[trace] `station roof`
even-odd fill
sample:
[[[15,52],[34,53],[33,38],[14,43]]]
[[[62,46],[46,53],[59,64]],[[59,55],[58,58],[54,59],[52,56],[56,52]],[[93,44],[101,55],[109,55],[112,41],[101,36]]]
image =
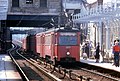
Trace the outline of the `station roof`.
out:
[[[114,6],[109,7],[105,7],[105,5],[100,5],[96,7],[88,10],[85,12],[77,14],[73,16],[73,21],[78,22],[92,22],[90,21],[97,22],[106,20],[110,20],[118,18],[119,20],[120,16],[120,9],[118,6],[117,8]]]

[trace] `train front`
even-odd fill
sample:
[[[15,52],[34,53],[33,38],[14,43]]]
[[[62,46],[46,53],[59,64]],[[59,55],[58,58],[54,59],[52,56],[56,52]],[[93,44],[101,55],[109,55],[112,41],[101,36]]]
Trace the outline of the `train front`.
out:
[[[60,32],[58,34],[58,45],[56,51],[57,49],[58,57],[58,61],[63,62],[70,62],[68,63],[75,62],[79,62],[80,60],[80,32],[75,30],[68,30],[70,31],[66,31]]]

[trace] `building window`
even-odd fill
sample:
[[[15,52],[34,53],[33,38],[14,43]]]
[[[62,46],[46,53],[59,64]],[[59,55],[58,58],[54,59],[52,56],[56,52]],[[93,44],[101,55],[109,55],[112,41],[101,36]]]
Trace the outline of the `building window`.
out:
[[[19,0],[12,0],[12,7],[19,7]]]
[[[33,4],[33,0],[26,0],[26,4]]]
[[[74,14],[77,14],[81,12],[81,10],[80,9],[76,9],[74,12]]]
[[[40,7],[47,7],[47,0],[40,0]]]

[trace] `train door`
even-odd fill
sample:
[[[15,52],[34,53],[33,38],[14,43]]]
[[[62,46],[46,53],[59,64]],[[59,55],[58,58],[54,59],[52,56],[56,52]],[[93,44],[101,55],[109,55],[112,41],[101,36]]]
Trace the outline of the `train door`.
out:
[[[59,35],[57,34],[60,34],[56,32],[54,36],[55,38],[54,51],[54,56],[57,57],[58,61],[59,60],[58,53],[58,39]]]
[[[55,56],[55,34],[50,35],[52,36],[51,39],[51,43],[52,41],[51,46],[51,54],[52,58],[51,56],[52,60],[53,60]]]

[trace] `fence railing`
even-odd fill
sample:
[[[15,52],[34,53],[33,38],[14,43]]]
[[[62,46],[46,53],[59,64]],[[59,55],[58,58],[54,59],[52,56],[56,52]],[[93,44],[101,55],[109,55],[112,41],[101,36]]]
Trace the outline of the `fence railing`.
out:
[[[107,7],[104,6],[106,5],[100,5],[94,8],[88,9],[87,9],[80,13],[73,16],[72,18],[73,20],[78,19],[82,19],[95,16],[97,17],[98,16],[104,17],[113,16],[117,17],[120,16],[120,7],[111,6]]]

